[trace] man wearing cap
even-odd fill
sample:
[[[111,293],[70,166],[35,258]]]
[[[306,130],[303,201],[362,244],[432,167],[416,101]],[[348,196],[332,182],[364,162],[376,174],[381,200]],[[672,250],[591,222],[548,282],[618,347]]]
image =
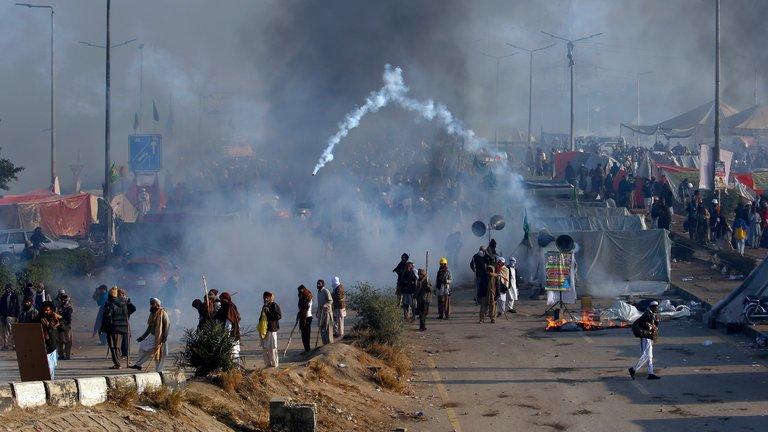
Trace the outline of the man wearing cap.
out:
[[[498,276],[497,289],[497,317],[502,315],[506,310],[510,283],[509,270],[506,266],[506,261],[504,257],[499,257],[495,266],[495,272]]]
[[[167,345],[167,340],[170,324],[168,315],[164,308],[162,308],[160,300],[156,298],[151,298],[149,303],[150,305],[150,312],[147,324],[147,328],[143,334],[136,339],[139,343],[139,356],[134,364],[130,367],[140,371],[146,363],[149,366],[154,359],[156,365],[154,369],[158,372],[163,371],[164,362],[168,352]]]
[[[344,321],[347,314],[346,309],[346,298],[344,286],[340,281],[339,276],[334,276],[332,280],[332,289],[334,327],[334,338],[343,338],[345,331]]]
[[[71,356],[71,350],[73,341],[72,318],[74,309],[69,296],[64,290],[60,290],[54,303],[56,313],[61,316],[61,325],[59,329],[58,348],[59,360],[69,360]]]
[[[661,378],[654,374],[653,359],[653,341],[657,339],[659,322],[657,312],[658,314],[659,303],[655,300],[650,303],[648,308],[632,325],[633,334],[640,339],[641,355],[635,366],[628,369],[631,378],[634,380],[637,372],[641,368],[647,363],[648,369],[648,380],[657,380]]]
[[[451,273],[448,267],[448,261],[446,257],[441,257],[439,261],[440,268],[437,273],[435,286],[438,304],[438,319],[450,319],[450,301],[452,277]]]
[[[510,257],[507,263],[507,266],[509,282],[507,295],[506,310],[511,313],[517,313],[516,309],[514,308],[514,304],[518,299],[519,292],[517,286],[517,279],[516,258]]]
[[[418,279],[416,283],[416,293],[415,293],[419,316],[419,331],[426,331],[426,320],[432,295],[432,286],[429,281],[425,270],[420,268],[418,271]]]

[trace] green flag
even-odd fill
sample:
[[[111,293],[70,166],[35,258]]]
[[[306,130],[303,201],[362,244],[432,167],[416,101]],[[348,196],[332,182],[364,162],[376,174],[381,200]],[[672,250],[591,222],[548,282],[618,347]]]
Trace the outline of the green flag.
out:
[[[523,229],[525,234],[528,235],[530,232],[530,228],[528,220],[527,211],[527,207],[525,210],[525,214],[523,224]]]

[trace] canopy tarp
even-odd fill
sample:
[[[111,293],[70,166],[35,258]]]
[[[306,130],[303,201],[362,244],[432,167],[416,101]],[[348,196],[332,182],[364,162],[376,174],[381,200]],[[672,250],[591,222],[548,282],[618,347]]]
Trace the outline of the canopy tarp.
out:
[[[92,224],[97,222],[97,198],[93,195],[86,193],[74,194],[76,195],[63,196],[48,194],[48,196],[35,196],[31,194],[24,195],[25,199],[15,198],[5,204],[0,204],[0,219],[3,223],[2,229],[33,229],[40,226],[43,231],[56,237],[64,236],[73,237],[82,236],[88,233]]]
[[[730,116],[724,119],[721,128],[732,133],[757,132],[768,132],[768,106],[762,105],[755,105],[751,107]]]
[[[718,323],[744,323],[744,319],[743,310],[744,306],[743,301],[746,296],[768,296],[768,260],[763,260],[763,262],[752,271],[738,288],[735,289],[713,307],[710,313],[710,317],[714,317]]]
[[[768,190],[768,171],[763,170],[759,171],[755,171],[750,173],[732,173],[736,180],[737,180],[745,186],[761,194]]]
[[[643,216],[639,215],[631,215],[629,216],[589,217],[539,217],[532,219],[532,228],[536,231],[543,229],[547,229],[551,232],[570,231],[623,231],[646,230],[646,225]]]
[[[572,237],[578,247],[576,252],[577,270],[576,291],[581,295],[588,295],[598,298],[615,298],[622,295],[658,295],[667,289],[671,280],[671,243],[666,230],[653,229],[630,231],[575,231],[551,233],[555,238],[563,233]],[[536,259],[518,259],[518,266],[534,266],[537,268],[520,268],[525,273],[540,281],[543,277],[543,258],[542,249],[538,243],[538,234],[532,234],[532,247],[525,251],[518,249],[515,253],[521,256],[539,257]]]
[[[529,215],[536,217],[598,217],[621,216],[630,216],[629,211],[624,207],[590,207],[574,206],[572,207],[534,207],[529,209]]]
[[[710,126],[714,124],[714,101],[710,101],[695,108],[672,118],[654,125],[646,125],[620,124],[625,127],[635,132],[647,135],[663,134],[666,138],[686,138],[692,136],[700,126]],[[720,116],[724,119],[737,113],[737,109],[721,101],[720,106]]]
[[[699,185],[699,176],[700,174],[698,169],[694,169],[672,166],[658,165],[659,174],[666,177],[672,191],[673,196],[676,202],[683,204],[683,198],[679,194],[678,187],[683,180],[687,179],[690,184]]]

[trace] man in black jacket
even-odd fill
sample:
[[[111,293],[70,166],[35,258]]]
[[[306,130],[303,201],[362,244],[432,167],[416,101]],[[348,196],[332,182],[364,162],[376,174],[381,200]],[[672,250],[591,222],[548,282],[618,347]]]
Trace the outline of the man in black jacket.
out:
[[[266,291],[263,295],[264,305],[262,309],[262,314],[267,321],[267,332],[266,337],[262,338],[262,344],[264,361],[266,367],[278,367],[278,355],[277,332],[279,329],[279,321],[282,316],[280,307],[274,300],[273,293]]]
[[[416,287],[417,277],[414,271],[414,264],[410,261],[406,263],[406,268],[401,277],[402,287],[402,303],[401,303],[404,313],[404,320],[409,320],[409,311],[411,311],[410,321],[413,322],[415,318],[415,309],[414,296],[416,292]]]
[[[403,253],[400,261],[393,270],[397,277],[396,282],[396,294],[398,301],[398,305],[402,305],[402,283],[401,278],[406,268],[409,258],[409,254]]]
[[[112,287],[109,292],[109,297],[107,302],[104,307],[104,311],[101,331],[107,334],[108,347],[113,361],[113,366],[109,369],[120,369],[120,348],[123,340],[128,332],[128,325],[129,313],[126,299],[118,296],[118,291],[117,287]]]
[[[487,278],[486,267],[489,262],[485,247],[481,246],[476,254],[472,258],[470,265],[471,270],[475,273],[475,301],[477,302],[480,297],[480,292],[487,284]]]
[[[659,303],[655,300],[650,303],[648,309],[632,325],[632,330],[635,337],[640,338],[641,351],[641,355],[635,366],[628,369],[631,378],[634,380],[637,371],[647,363],[648,367],[648,380],[657,380],[661,378],[654,374],[653,361],[653,341],[657,339],[658,335],[658,324],[659,326],[658,313]]]
[[[2,349],[14,349],[14,346],[11,329],[12,325],[17,322],[20,310],[20,304],[18,294],[13,290],[13,286],[10,284],[6,284],[2,296],[0,296],[0,337],[2,340]]]

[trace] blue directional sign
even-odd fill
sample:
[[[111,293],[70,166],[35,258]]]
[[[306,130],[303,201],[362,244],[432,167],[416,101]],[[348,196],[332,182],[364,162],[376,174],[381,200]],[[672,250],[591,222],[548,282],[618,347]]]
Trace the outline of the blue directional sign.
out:
[[[129,136],[130,158],[130,166],[132,171],[137,172],[156,172],[162,170],[162,136],[159,134],[135,134]]]

